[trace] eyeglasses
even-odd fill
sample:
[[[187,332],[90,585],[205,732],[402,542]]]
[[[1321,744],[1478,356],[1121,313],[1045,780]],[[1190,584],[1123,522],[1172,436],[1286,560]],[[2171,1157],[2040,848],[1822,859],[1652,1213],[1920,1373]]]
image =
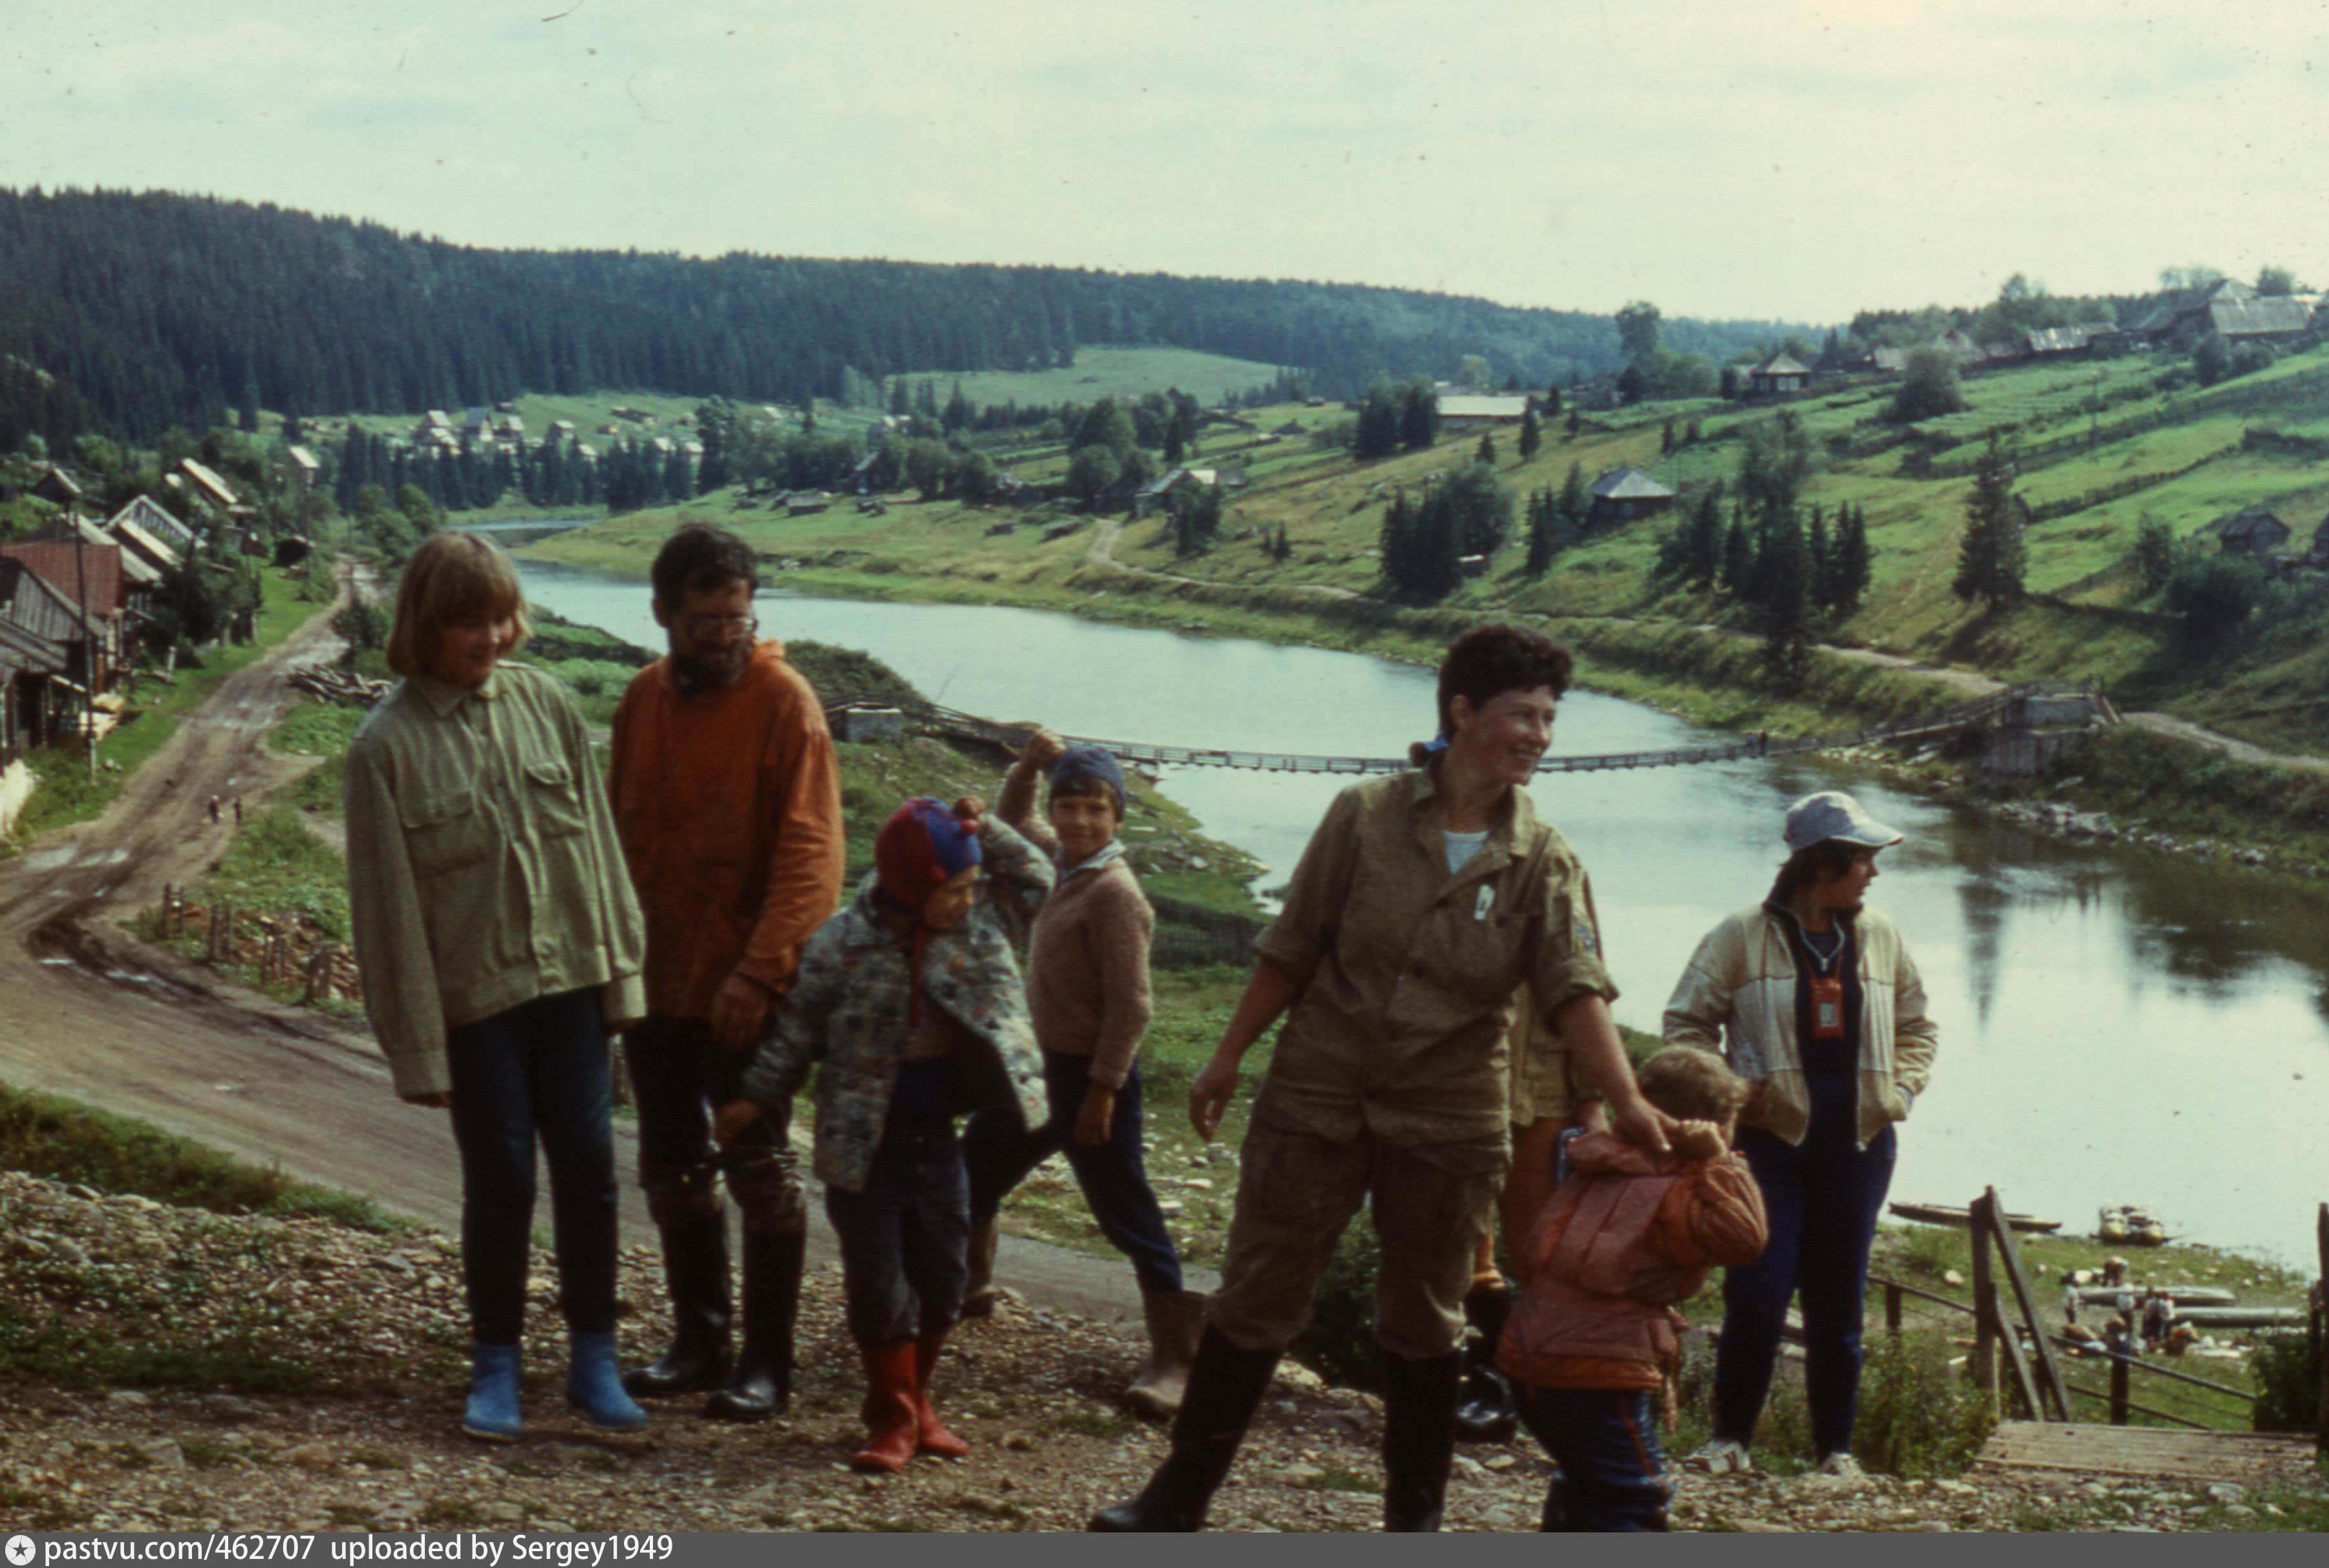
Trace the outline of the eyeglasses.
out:
[[[687,618],[683,624],[684,631],[693,638],[701,640],[718,636],[725,638],[739,636],[750,637],[756,633],[759,623],[755,617],[702,615]]]

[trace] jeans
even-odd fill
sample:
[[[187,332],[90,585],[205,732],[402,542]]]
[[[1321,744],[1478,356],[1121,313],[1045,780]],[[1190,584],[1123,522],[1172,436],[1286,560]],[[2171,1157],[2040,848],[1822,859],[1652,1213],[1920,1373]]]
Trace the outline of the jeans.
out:
[[[1522,1387],[1517,1390],[1519,1417],[1558,1466],[1548,1490],[1540,1529],[1549,1532],[1664,1532],[1669,1495],[1652,1394],[1646,1391]]]
[[[845,1318],[852,1337],[862,1346],[880,1346],[946,1334],[957,1319],[967,1277],[969,1205],[960,1142],[948,1120],[909,1120],[892,1116],[885,1127],[863,1193],[849,1193],[829,1184],[825,1188],[826,1211],[839,1241],[846,1299]]]
[[[628,1034],[627,1059],[637,1114],[639,1180],[658,1224],[688,1223],[692,1215],[721,1214],[714,1174],[724,1175],[750,1235],[798,1233],[806,1223],[806,1206],[788,1136],[789,1116],[766,1112],[725,1148],[716,1148],[710,1133],[715,1108],[736,1098],[754,1053],[724,1051],[712,1041],[709,1021],[655,1015],[646,1018]]]
[[[1156,1200],[1146,1176],[1143,1148],[1141,1082],[1136,1063],[1116,1093],[1108,1141],[1093,1148],[1075,1144],[1074,1125],[1090,1082],[1091,1058],[1048,1052],[1042,1053],[1050,1115],[1042,1126],[1028,1130],[1012,1110],[987,1110],[971,1119],[964,1141],[973,1220],[994,1218],[1005,1196],[1050,1155],[1063,1150],[1091,1214],[1110,1243],[1133,1262],[1138,1289],[1145,1294],[1174,1293],[1183,1289],[1181,1266]]]
[[[514,1344],[521,1339],[525,1309],[537,1138],[548,1166],[561,1310],[574,1334],[610,1332],[615,1326],[618,1191],[611,1132],[608,1056],[598,990],[586,988],[544,997],[448,1032],[451,1123],[463,1169],[462,1254],[465,1287],[474,1337],[482,1344]]]
[[[1715,1366],[1715,1437],[1749,1444],[1768,1391],[1789,1299],[1800,1290],[1806,1354],[1806,1389],[1815,1449],[1821,1456],[1851,1450],[1858,1400],[1866,1283],[1873,1233],[1892,1176],[1898,1139],[1889,1126],[1863,1149],[1856,1148],[1856,1075],[1807,1074],[1812,1112],[1804,1143],[1794,1147],[1759,1129],[1741,1129],[1737,1146],[1753,1172],[1766,1205],[1769,1241],[1758,1261],[1725,1271],[1723,1322]]]

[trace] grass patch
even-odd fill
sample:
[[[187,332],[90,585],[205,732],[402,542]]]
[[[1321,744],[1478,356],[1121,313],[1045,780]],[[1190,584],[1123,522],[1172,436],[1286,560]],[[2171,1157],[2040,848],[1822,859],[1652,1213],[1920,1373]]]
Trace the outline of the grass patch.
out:
[[[344,942],[349,932],[345,858],[302,824],[297,811],[289,806],[270,805],[247,819],[203,886],[205,897],[231,903],[236,909],[263,911],[271,915],[295,913],[309,920],[327,936]]]
[[[400,1233],[411,1228],[409,1222],[387,1213],[369,1199],[292,1180],[278,1170],[261,1168],[136,1119],[44,1093],[0,1085],[0,1167],[111,1194],[140,1195],[166,1204],[222,1214],[317,1217],[372,1233]]]

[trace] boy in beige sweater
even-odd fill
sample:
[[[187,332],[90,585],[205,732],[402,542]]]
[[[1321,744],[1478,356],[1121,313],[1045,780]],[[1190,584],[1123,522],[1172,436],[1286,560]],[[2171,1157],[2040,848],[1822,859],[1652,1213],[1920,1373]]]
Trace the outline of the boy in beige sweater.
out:
[[[1032,929],[1026,973],[1027,995],[1044,1067],[1051,1116],[1033,1129],[991,1112],[973,1119],[966,1140],[973,1228],[966,1317],[993,1309],[992,1271],[1001,1202],[1040,1162],[1062,1150],[1102,1232],[1135,1265],[1152,1350],[1126,1398],[1145,1412],[1166,1417],[1177,1410],[1202,1326],[1202,1298],[1183,1289],[1179,1261],[1145,1173],[1137,1051],[1152,1011],[1148,955],[1155,918],[1117,836],[1125,814],[1127,788],[1117,759],[1099,747],[1066,747],[1057,735],[1039,729],[1005,779],[996,815],[1055,858],[1059,883]],[[1048,774],[1050,790],[1044,819],[1034,810],[1037,775]]]

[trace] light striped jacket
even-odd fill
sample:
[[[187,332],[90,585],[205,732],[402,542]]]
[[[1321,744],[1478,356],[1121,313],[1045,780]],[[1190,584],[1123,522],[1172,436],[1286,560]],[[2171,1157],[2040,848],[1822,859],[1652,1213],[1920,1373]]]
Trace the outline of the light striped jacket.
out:
[[[1729,915],[1706,936],[1692,957],[1664,1013],[1664,1044],[1693,1046],[1722,1053],[1734,1072],[1761,1089],[1759,1107],[1744,1121],[1798,1145],[1808,1129],[1809,1101],[1798,1035],[1796,960],[1780,916],[1759,903]],[[1929,1079],[1938,1044],[1918,970],[1891,920],[1872,908],[1853,917],[1853,940],[1862,998],[1858,1072],[1858,1137],[1862,1145],[1908,1114],[1909,1099],[1922,1092]]]

